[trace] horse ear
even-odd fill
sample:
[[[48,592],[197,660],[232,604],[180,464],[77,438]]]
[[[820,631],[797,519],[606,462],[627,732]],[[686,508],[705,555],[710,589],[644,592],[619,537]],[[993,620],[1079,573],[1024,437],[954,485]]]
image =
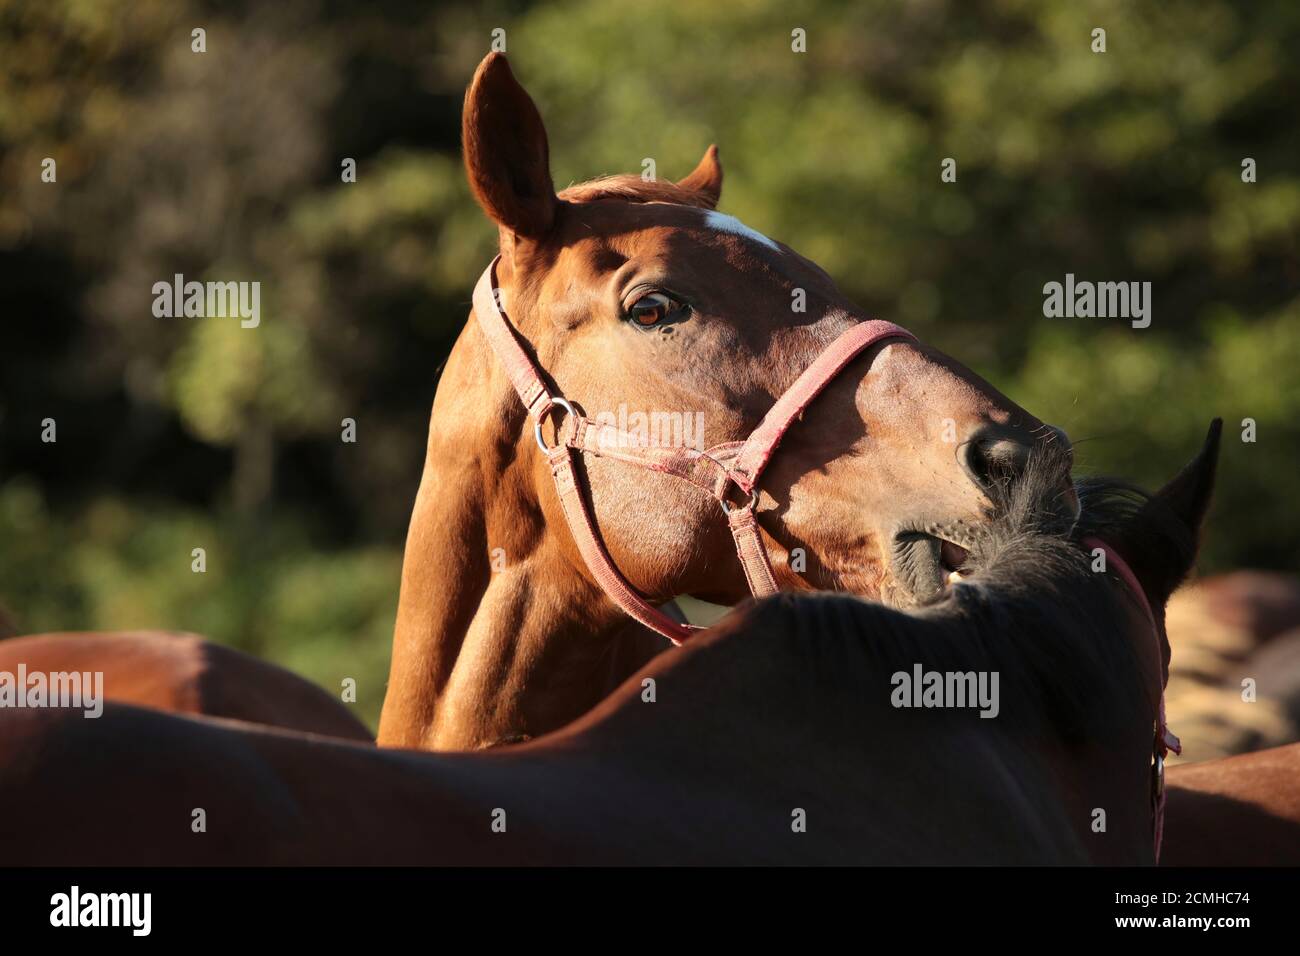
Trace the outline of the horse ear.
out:
[[[479,204],[493,221],[510,232],[526,238],[540,238],[550,230],[558,203],[550,173],[548,140],[542,119],[533,101],[514,76],[503,54],[492,52],[480,64],[466,94],[462,119],[462,140],[469,183]]]
[[[717,145],[710,145],[696,168],[676,184],[683,188],[701,193],[709,202],[710,208],[715,208],[720,198],[723,173],[719,158]]]
[[[1216,418],[1211,424],[1202,449],[1175,477],[1150,498],[1124,528],[1121,550],[1143,584],[1153,604],[1163,605],[1191,571],[1200,543],[1201,527],[1211,499],[1216,474],[1223,420]]]
[[[1195,458],[1153,496],[1153,501],[1160,502],[1190,530],[1195,538],[1199,539],[1199,532],[1209,505],[1215,481],[1222,429],[1222,419],[1217,418],[1212,421],[1202,448]]]

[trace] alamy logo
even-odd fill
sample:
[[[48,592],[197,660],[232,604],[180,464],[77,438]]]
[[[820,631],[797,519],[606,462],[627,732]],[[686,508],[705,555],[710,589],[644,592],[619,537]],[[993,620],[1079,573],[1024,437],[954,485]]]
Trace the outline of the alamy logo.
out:
[[[260,281],[201,282],[195,281],[185,282],[183,274],[175,274],[172,282],[160,281],[153,285],[153,315],[160,318],[183,317],[239,317],[242,328],[256,328],[260,323]]]
[[[980,708],[980,718],[995,718],[1000,711],[999,690],[999,672],[972,671],[958,672],[925,671],[919,662],[911,672],[899,671],[890,676],[893,687],[890,703],[896,708]]]
[[[1151,323],[1151,282],[1106,282],[1076,281],[1073,273],[1066,273],[1065,282],[1048,282],[1043,287],[1043,316],[1050,318],[1093,318],[1130,318],[1132,328],[1147,328]]]
[[[25,663],[19,663],[17,673],[0,670],[0,708],[55,708],[82,709],[86,718],[99,718],[103,712],[103,672],[52,672],[28,671]]]
[[[151,931],[151,893],[81,893],[77,885],[73,885],[68,893],[56,893],[51,898],[50,925],[56,927],[131,927],[134,936],[148,936]]]
[[[598,425],[611,427],[602,429],[598,434],[598,445],[608,448],[639,447],[690,448],[704,452],[704,412],[629,411],[626,404],[620,404],[615,412],[603,411],[596,414],[593,419]]]

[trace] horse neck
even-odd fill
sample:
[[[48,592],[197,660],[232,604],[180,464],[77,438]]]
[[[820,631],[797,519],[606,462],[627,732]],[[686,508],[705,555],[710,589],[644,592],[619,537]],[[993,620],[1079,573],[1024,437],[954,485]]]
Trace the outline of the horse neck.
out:
[[[408,530],[388,689],[379,731],[380,744],[435,749],[470,749],[554,729],[583,713],[659,647],[633,629],[565,552],[567,528],[546,525],[534,490],[534,456],[516,453],[524,412],[477,327],[471,322],[459,337],[441,377],[433,408],[425,466]]]
[[[882,638],[891,622],[905,625],[901,640],[929,646],[939,639],[938,622],[913,622],[902,612],[864,603],[858,616],[839,616],[806,602],[797,616],[777,613],[779,598],[734,615],[674,653],[653,660],[584,718],[547,740],[555,754],[586,759],[601,772],[601,798],[650,812],[681,798],[682,782],[699,773],[714,788],[746,781],[727,804],[731,825],[756,808],[745,800],[758,792],[763,814],[780,805],[818,807],[819,820],[851,821],[834,836],[866,861],[899,863],[1054,862],[1128,865],[1152,862],[1148,787],[1149,725],[1139,700],[1123,723],[1132,730],[1083,746],[1061,740],[1050,728],[1011,728],[992,720],[953,720],[938,712],[899,711],[891,702],[891,669],[871,652],[871,642]],[[853,810],[855,801],[883,790],[892,796],[867,820]],[[895,834],[927,817],[926,836],[900,848]],[[643,774],[646,766],[675,767],[664,789]],[[1106,809],[1106,837],[1092,830],[1098,807]],[[966,642],[973,634],[960,626],[947,635],[952,642]],[[953,845],[953,833],[986,835]],[[991,814],[1007,825],[989,828]]]

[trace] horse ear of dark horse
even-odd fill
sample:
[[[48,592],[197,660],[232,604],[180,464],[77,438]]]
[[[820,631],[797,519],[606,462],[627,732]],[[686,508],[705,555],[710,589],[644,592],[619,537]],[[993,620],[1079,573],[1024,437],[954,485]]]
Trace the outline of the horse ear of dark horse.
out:
[[[467,91],[462,116],[462,134],[465,166],[474,196],[490,218],[511,235],[531,239],[542,238],[551,228],[558,203],[549,167],[549,148],[544,124],[534,102],[514,76],[504,55],[491,52],[480,64]]]
[[[701,160],[693,171],[677,183],[680,187],[700,194],[704,198],[711,201],[707,204],[712,208],[716,208],[721,193],[723,172],[719,159],[717,144],[709,146]]]
[[[1162,607],[1191,570],[1200,542],[1200,530],[1212,496],[1221,438],[1222,419],[1215,419],[1211,424],[1202,448],[1192,461],[1145,503],[1133,518],[1123,524],[1120,536],[1113,542],[1120,550],[1145,588],[1153,607]]]

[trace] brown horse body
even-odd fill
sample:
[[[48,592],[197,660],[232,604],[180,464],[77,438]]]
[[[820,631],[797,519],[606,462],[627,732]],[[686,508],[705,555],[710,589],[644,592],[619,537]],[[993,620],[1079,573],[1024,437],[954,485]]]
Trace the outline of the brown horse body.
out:
[[[589,418],[618,411],[699,415],[701,448],[743,440],[791,383],[836,337],[865,318],[814,263],[715,210],[723,178],[715,149],[680,183],[613,177],[554,193],[545,130],[536,108],[499,54],[483,61],[466,96],[463,127],[467,170],[475,196],[500,233],[499,279],[504,308],[554,393],[579,404]],[[433,408],[425,466],[406,545],[392,667],[379,736],[381,744],[439,749],[480,747],[554,730],[581,715],[665,644],[627,622],[587,570],[563,516],[549,468],[498,356],[471,320],[444,366]],[[988,479],[993,472],[1016,471],[1034,445],[1068,442],[949,358],[913,342],[893,339],[868,348],[837,377],[785,437],[763,479],[756,512],[781,588],[845,590],[906,607],[935,596],[974,528],[989,519]],[[678,479],[590,454],[582,471],[601,540],[631,585],[653,602],[688,594],[727,605],[748,593],[718,502]],[[1053,496],[1068,497],[1068,459]]]
[[[563,731],[523,745],[484,753],[432,754],[379,748],[228,722],[111,705],[97,721],[56,710],[0,711],[0,819],[25,821],[4,847],[11,863],[471,863],[1151,863],[1150,736],[1168,644],[1154,639],[1144,607],[1111,576],[1094,574],[1075,539],[1099,531],[1124,552],[1157,614],[1191,562],[1193,533],[1208,494],[1212,454],[1199,461],[1126,523],[1094,525],[1065,536],[1013,531],[972,553],[977,573],[919,612],[905,612],[843,596],[779,596],[736,613],[716,629],[652,661],[590,715]],[[998,719],[984,720],[974,710],[900,710],[891,689],[905,661],[929,668],[1001,672],[1003,691]],[[1147,513],[1153,508],[1178,517],[1178,535]]]
[[[1168,774],[1169,787],[1165,850],[1160,863],[1167,866],[1300,866],[1300,742],[1257,752],[1173,767]]]
[[[1124,749],[1128,773],[1115,774],[1110,757],[1077,775],[1092,784],[1063,803],[1038,754],[1011,740],[990,739],[973,714],[964,732],[889,709],[887,681],[876,679],[872,698],[862,685],[862,634],[858,645],[755,622],[708,634],[680,653],[663,654],[580,724],[532,743],[485,754],[431,754],[361,746],[341,741],[113,705],[96,721],[60,710],[0,712],[0,817],[25,823],[3,849],[10,864],[648,864],[1149,862],[1150,852],[1144,733],[1131,735]],[[1108,841],[1085,841],[1087,806],[1112,806]],[[191,830],[195,809],[204,811],[206,832]],[[643,700],[645,679],[655,680],[655,702]],[[797,814],[807,821],[806,833],[792,829]]]
[[[105,632],[79,632],[39,634],[0,641],[0,672],[17,675],[21,666],[30,674],[83,673],[102,674],[103,696],[108,700],[179,713],[207,715],[356,740],[371,740],[369,730],[339,701],[314,684],[285,669],[192,634],[152,631]]]

